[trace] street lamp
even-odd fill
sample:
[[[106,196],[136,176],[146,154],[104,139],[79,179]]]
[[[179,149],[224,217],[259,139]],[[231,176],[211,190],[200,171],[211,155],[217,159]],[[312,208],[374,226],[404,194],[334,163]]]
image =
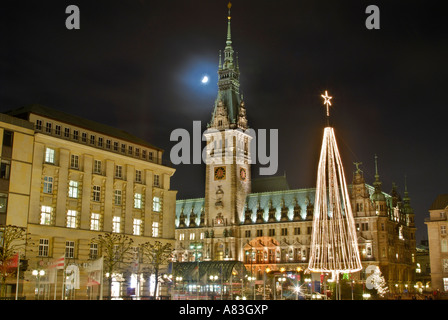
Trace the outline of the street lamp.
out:
[[[36,277],[36,285],[37,289],[35,291],[35,295],[37,290],[37,300],[39,300],[40,296],[40,277],[43,277],[45,274],[45,270],[41,270],[43,269],[39,270],[34,270],[32,271],[32,275]]]
[[[253,281],[253,298],[255,301],[255,283],[256,277],[250,276],[252,277],[248,277],[248,281],[251,282]]]
[[[281,295],[280,300],[283,300],[283,282],[287,281],[286,280],[286,278],[284,277],[280,277],[279,279],[281,290]]]
[[[210,277],[209,278],[212,283],[212,292],[213,294],[215,290],[214,286],[216,285],[214,283],[217,279],[218,281],[218,276],[216,275],[210,275]]]

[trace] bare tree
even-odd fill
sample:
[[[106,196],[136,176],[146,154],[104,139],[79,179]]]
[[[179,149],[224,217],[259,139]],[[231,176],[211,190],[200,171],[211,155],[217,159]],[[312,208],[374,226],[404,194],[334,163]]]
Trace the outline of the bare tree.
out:
[[[172,258],[173,252],[173,248],[171,243],[162,244],[159,240],[154,242],[155,243],[147,242],[140,245],[142,258],[144,263],[148,263],[151,267],[152,271],[155,276],[155,285],[153,297],[155,298],[158,286],[159,279],[159,274],[161,266],[167,265]]]
[[[25,228],[12,225],[7,225],[5,226],[0,226],[0,282],[1,284],[0,297],[4,297],[6,292],[6,284],[7,278],[16,275],[17,268],[11,268],[10,264],[15,255],[18,254],[20,249],[25,248],[27,237],[26,229]],[[21,263],[18,260],[17,263]]]
[[[103,258],[103,269],[106,273],[108,281],[108,296],[111,297],[112,289],[112,274],[124,271],[129,263],[132,255],[132,251],[133,239],[123,234],[111,233],[105,233],[99,235],[95,238],[91,240],[99,244]]]

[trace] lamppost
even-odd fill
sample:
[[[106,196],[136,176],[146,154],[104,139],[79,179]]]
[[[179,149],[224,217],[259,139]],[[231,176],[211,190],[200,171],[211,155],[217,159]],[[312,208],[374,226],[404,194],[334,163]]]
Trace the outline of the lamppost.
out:
[[[39,270],[34,270],[32,271],[32,275],[36,277],[37,296],[37,300],[41,299],[40,298],[40,277],[43,277],[45,274],[45,270],[41,270],[43,269]]]
[[[202,250],[202,243],[198,242],[196,242],[190,244],[190,250],[194,250],[194,257],[196,262],[197,260],[197,272],[198,270],[197,277],[197,283],[196,287],[197,295],[197,300],[199,300],[199,295],[200,283],[199,285],[200,280],[199,265],[200,258],[202,255],[202,253],[198,251],[201,250]]]
[[[255,301],[255,283],[256,277],[251,276],[249,277],[248,278],[249,283],[253,282],[253,298]]]
[[[279,279],[281,290],[281,295],[280,300],[283,300],[283,282],[287,281],[286,280],[286,278],[284,277],[280,277]]]

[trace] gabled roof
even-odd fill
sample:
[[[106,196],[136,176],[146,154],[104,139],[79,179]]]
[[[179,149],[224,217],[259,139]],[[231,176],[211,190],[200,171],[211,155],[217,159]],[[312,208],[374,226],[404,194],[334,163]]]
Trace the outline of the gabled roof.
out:
[[[448,205],[448,194],[440,194],[442,195],[438,195],[432,204],[429,210],[440,210],[445,209]]]
[[[143,146],[155,149],[160,151],[164,150],[150,144],[144,140],[122,130],[100,123],[74,115],[68,114],[64,112],[38,104],[34,104],[3,112],[3,113],[20,119],[29,120],[29,115],[34,114],[38,115],[68,124],[76,126],[99,133],[120,139]]]

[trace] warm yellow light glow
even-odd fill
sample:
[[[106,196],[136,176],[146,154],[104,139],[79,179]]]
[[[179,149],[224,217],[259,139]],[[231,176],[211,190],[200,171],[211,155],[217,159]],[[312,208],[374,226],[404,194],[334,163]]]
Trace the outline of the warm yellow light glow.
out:
[[[308,269],[313,272],[322,272],[349,273],[358,271],[362,269],[359,253],[355,225],[347,186],[341,159],[339,153],[333,128],[325,127],[318,169],[314,209],[310,259]]]
[[[326,114],[328,118],[329,115],[329,106],[331,106],[330,98],[331,100],[332,98],[332,97],[327,95],[329,94],[325,90],[325,97],[324,95],[320,95],[324,98],[324,105],[326,105]]]

